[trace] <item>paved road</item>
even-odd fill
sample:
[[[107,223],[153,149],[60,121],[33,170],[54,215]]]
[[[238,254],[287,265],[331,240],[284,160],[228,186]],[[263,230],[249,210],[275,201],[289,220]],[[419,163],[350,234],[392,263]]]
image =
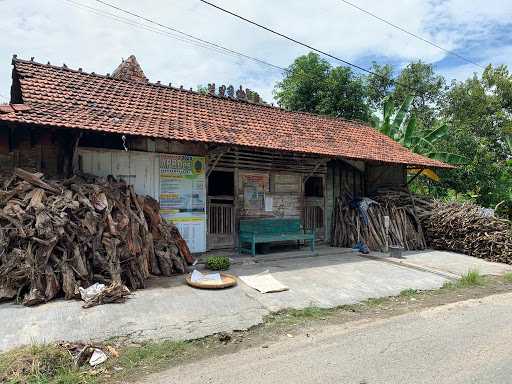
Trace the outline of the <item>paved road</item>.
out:
[[[383,320],[326,327],[310,333],[310,337],[303,335],[282,339],[264,348],[249,349],[233,355],[212,358],[208,360],[175,368],[149,378],[144,383],[202,383],[277,383],[282,384],[295,383],[354,383],[358,384],[429,383],[502,383],[512,383],[512,294],[503,294],[444,306]]]

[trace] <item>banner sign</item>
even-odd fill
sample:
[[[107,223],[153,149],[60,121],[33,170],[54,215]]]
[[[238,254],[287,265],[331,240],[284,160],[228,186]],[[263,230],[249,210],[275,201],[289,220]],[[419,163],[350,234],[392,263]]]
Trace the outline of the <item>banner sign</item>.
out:
[[[160,157],[160,213],[165,220],[173,222],[176,226],[192,252],[206,252],[206,201],[205,178],[205,157],[182,155],[162,155]]]

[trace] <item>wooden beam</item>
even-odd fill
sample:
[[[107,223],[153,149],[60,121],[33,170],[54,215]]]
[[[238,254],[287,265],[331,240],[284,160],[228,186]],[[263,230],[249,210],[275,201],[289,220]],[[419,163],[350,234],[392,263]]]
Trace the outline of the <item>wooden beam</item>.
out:
[[[406,184],[408,185],[413,181],[423,172],[424,168],[421,168],[412,178],[408,180]]]
[[[231,147],[222,145],[220,146],[216,146],[212,149],[210,150],[208,147],[208,155],[212,155],[214,156],[219,154],[223,154],[228,151],[231,150]]]
[[[208,177],[215,168],[217,164],[220,160],[222,156],[226,153],[230,152],[231,148],[226,148],[228,149],[223,152],[219,153],[213,164],[208,169],[207,173],[206,174],[207,179]]]
[[[312,176],[314,175],[314,174],[322,164],[326,164],[329,160],[330,159],[322,159],[316,164],[312,172],[307,175],[304,180],[304,185],[308,179]]]

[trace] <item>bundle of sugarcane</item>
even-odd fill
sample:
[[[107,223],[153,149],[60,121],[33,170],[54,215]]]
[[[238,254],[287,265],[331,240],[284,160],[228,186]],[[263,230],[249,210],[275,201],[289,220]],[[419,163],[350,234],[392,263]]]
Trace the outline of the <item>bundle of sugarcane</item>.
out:
[[[143,288],[150,274],[167,275],[185,272],[185,266],[193,261],[187,246],[174,226],[163,221],[159,214],[158,202],[151,198],[136,195],[132,187],[111,177],[105,180],[85,175],[59,181],[45,181],[42,174],[16,169],[15,174],[4,184],[4,190],[0,192],[0,300],[18,296],[27,306],[46,302],[56,297],[74,298],[79,296],[79,287],[86,288],[93,283],[98,282],[116,286],[123,284],[133,289]]]

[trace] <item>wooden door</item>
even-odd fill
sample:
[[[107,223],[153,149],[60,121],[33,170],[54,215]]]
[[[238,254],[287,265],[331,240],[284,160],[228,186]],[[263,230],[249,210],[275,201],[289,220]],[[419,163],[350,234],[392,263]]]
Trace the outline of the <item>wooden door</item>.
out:
[[[234,240],[235,228],[235,212],[233,200],[213,198],[209,197],[208,200],[208,249],[232,248],[235,244]]]
[[[306,178],[304,188],[304,222],[303,224],[305,229],[315,229],[317,239],[321,240],[325,239],[325,181],[324,177],[319,175]]]

